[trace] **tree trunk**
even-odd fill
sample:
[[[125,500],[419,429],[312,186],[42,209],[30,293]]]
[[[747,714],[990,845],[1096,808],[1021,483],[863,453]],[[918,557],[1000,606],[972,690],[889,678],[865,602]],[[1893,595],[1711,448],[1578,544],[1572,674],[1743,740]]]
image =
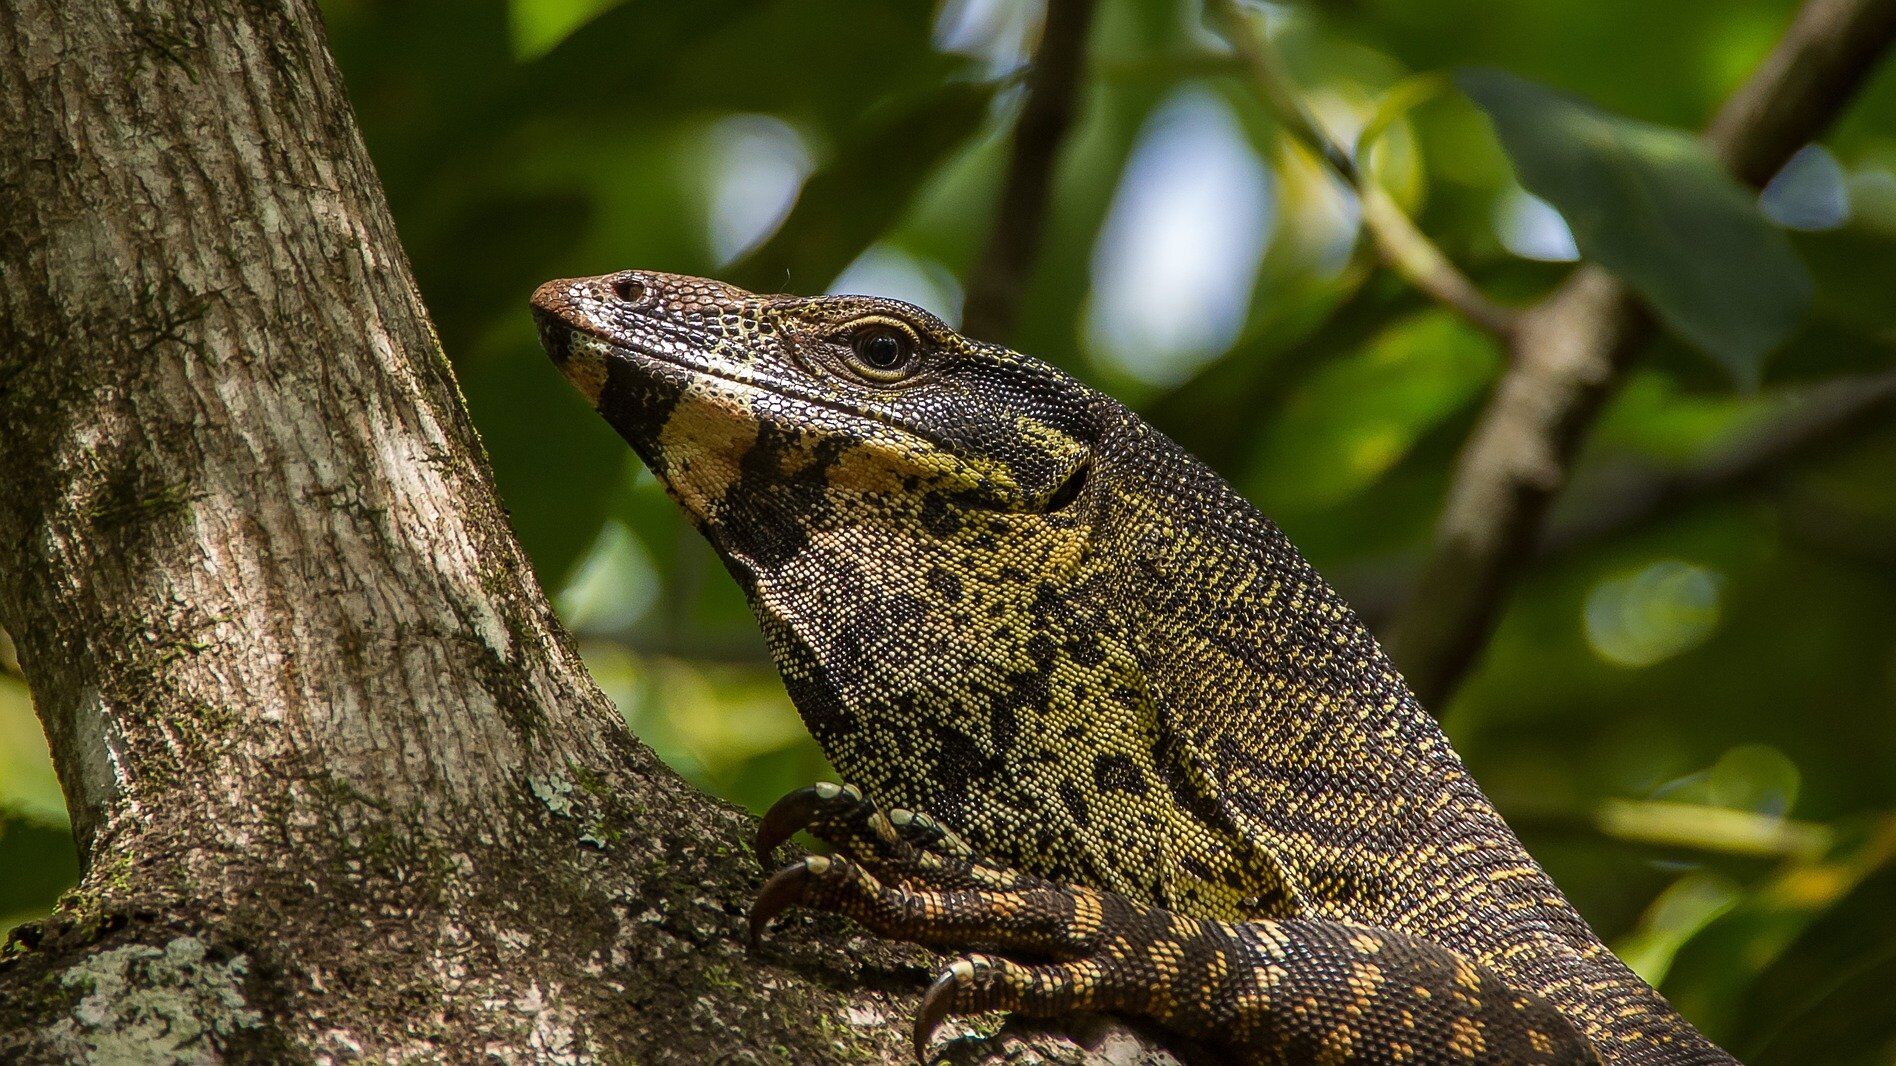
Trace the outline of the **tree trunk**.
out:
[[[309,1],[0,0],[0,557],[0,623],[16,637],[72,813],[86,874],[52,920],[22,930],[0,964],[0,1060],[422,1059],[887,1060],[906,1055],[906,1019],[932,958],[868,943],[836,921],[786,922],[757,956],[743,948],[743,913],[760,877],[743,814],[694,792],[628,734],[556,623],[498,504],[485,459],[417,293]],[[1143,1044],[1099,1028],[1094,1036],[1131,1057]]]

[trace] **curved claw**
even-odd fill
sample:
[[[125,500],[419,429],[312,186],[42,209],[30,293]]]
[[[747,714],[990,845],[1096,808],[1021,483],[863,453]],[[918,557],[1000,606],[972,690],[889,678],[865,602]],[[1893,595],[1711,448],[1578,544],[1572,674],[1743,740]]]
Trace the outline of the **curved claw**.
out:
[[[796,789],[776,801],[760,819],[754,843],[754,849],[760,863],[767,863],[776,847],[810,824],[822,799],[818,793],[816,785]]]
[[[952,964],[935,979],[925,993],[915,1020],[912,1035],[913,1047],[918,1063],[927,1063],[928,1050],[935,1032],[952,1011],[957,987],[961,980],[973,977],[974,967],[971,961],[963,959]]]
[[[849,787],[827,782],[823,782],[794,790],[777,801],[761,818],[755,840],[755,851],[761,863],[768,863],[774,849],[799,831],[808,828],[823,804],[843,793]]]
[[[828,868],[828,860],[818,856],[811,856],[779,871],[768,880],[760,891],[750,910],[748,925],[749,940],[752,947],[757,945],[763,931],[771,920],[787,908],[802,902],[807,887],[812,877]]]

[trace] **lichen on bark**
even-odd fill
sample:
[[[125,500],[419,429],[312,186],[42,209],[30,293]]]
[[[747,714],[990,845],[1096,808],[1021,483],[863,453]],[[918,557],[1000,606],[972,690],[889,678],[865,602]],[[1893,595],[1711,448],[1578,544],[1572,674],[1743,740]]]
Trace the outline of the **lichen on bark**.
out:
[[[74,995],[64,1015],[45,1028],[45,1048],[66,1061],[106,1062],[189,1063],[200,1060],[204,1046],[232,1046],[247,1031],[262,1028],[262,1014],[249,1007],[243,991],[249,968],[246,957],[211,958],[203,941],[180,935],[162,946],[129,944],[86,956],[57,975],[57,984]]]

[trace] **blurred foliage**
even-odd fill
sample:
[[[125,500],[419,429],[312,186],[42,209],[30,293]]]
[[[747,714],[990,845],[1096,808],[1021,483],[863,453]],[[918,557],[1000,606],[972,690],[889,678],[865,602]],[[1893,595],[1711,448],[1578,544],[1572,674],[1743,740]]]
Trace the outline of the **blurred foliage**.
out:
[[[639,734],[692,780],[755,809],[825,771],[781,690],[738,591],[651,479],[540,357],[523,301],[540,280],[637,266],[720,276],[758,288],[815,293],[838,285],[915,299],[952,320],[986,235],[1039,12],[1032,0],[462,0],[328,0],[329,34],[412,258],[524,543],[599,677]],[[1896,1041],[1896,467],[1896,426],[1882,423],[1796,457],[1763,482],[1683,502],[1547,557],[1525,579],[1484,662],[1445,716],[1473,771],[1592,923],[1712,1035],[1755,1062],[1892,1062]],[[1896,77],[1885,71],[1841,125],[1754,200],[1675,154],[1776,40],[1792,0],[1311,0],[1262,6],[1263,22],[1314,112],[1441,247],[1496,299],[1524,304],[1554,286],[1581,252],[1634,276],[1690,342],[1663,339],[1613,397],[1556,516],[1556,526],[1614,508],[1628,478],[1691,471],[1828,379],[1896,368]],[[1383,621],[1420,560],[1457,451],[1503,359],[1495,344],[1372,267],[1350,198],[1276,127],[1188,0],[1101,0],[1077,123],[1061,156],[1041,254],[1012,343],[1112,391],[1215,465],[1278,521],[1372,622]],[[42,908],[73,873],[59,801],[21,684],[0,676],[0,926]],[[1741,234],[1715,254],[1655,237],[1694,219]],[[1477,92],[1502,129],[1449,81],[1474,66],[1508,72]],[[1654,194],[1634,218],[1618,218],[1633,185],[1610,186],[1609,171]],[[1693,348],[1722,352],[1748,390]],[[1805,313],[1794,279],[1806,269],[1814,287]]]
[[[50,900],[77,878],[77,862],[66,820],[64,801],[52,768],[50,756],[26,686],[15,677],[0,675],[0,931],[43,912]]]
[[[1725,363],[1741,383],[1754,385],[1761,375],[1760,361],[1802,320],[1810,299],[1810,279],[1783,232],[1768,221],[1757,197],[1728,176],[1697,139],[1680,130],[1622,119],[1504,72],[1473,69],[1459,78],[1460,87],[1487,112],[1528,190],[1546,199],[1569,224],[1578,254],[1613,271],[1640,292],[1669,325]],[[1779,191],[1803,193],[1798,202],[1820,201],[1826,189],[1808,181],[1800,188],[1780,184]],[[1818,209],[1802,212],[1818,228],[1834,226]]]

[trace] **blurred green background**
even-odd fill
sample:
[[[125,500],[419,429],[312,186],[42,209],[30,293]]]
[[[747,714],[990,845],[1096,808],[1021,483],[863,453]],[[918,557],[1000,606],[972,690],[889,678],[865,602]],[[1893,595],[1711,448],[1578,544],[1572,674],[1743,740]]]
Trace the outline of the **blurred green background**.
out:
[[[538,281],[634,266],[716,275],[762,290],[870,292],[910,299],[954,322],[986,237],[1043,12],[1033,0],[461,0],[328,0],[329,32],[420,282],[538,574],[633,729],[694,782],[755,809],[826,772],[785,698],[737,590],[644,471],[540,356],[524,301]],[[1553,543],[1517,591],[1483,662],[1441,713],[1478,778],[1600,933],[1714,1037],[1754,1062],[1896,1062],[1896,423],[1868,417],[1740,478],[1705,477],[1749,434],[1814,396],[1896,369],[1896,76],[1886,70],[1821,145],[1804,151],[1763,197],[1817,284],[1789,339],[1734,373],[1681,341],[1661,340],[1611,400],[1553,523]],[[1213,464],[1278,522],[1374,625],[1386,627],[1424,554],[1454,458],[1504,360],[1498,345],[1373,265],[1350,197],[1284,135],[1191,2],[1101,0],[1088,41],[1076,121],[1056,167],[1044,248],[1023,291],[1012,343],[1110,390]],[[1696,130],[1772,46],[1795,8],[1786,0],[1331,0],[1256,8],[1311,109],[1334,131],[1380,126],[1369,168],[1455,261],[1497,299],[1530,302],[1570,271],[1576,242],[1560,212],[1526,192],[1486,117],[1442,75],[1487,66],[1581,97],[1623,118]],[[43,912],[75,874],[61,801],[16,663],[0,680],[0,929]],[[1624,509],[1630,484],[1664,486],[1664,507]]]

